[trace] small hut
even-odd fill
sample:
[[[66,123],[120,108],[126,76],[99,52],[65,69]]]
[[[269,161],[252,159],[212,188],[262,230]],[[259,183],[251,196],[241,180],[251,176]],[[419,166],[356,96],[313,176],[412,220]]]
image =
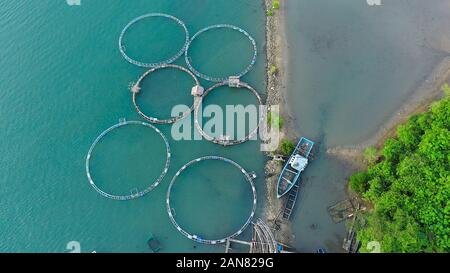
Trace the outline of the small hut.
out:
[[[194,96],[200,97],[203,96],[204,92],[204,88],[201,86],[199,85],[197,85],[193,87],[191,91],[191,95]]]
[[[240,78],[236,76],[230,76],[228,80],[228,83],[230,87],[234,87],[236,88],[240,87]]]
[[[136,94],[140,92],[141,88],[138,84],[136,84],[131,87],[131,92]]]

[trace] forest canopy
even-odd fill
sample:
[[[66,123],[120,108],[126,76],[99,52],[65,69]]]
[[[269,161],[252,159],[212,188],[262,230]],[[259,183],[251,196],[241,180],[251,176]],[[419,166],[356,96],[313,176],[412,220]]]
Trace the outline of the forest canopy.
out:
[[[365,251],[365,245],[372,240],[380,242],[382,252],[450,252],[450,204],[449,200],[450,192],[449,150],[450,146],[450,97],[447,91],[444,98],[430,106],[429,110],[423,113],[412,116],[407,123],[398,127],[396,136],[386,141],[383,148],[377,152],[378,159],[370,162],[367,171],[354,174],[349,181],[351,188],[362,195],[364,199],[372,205],[370,210],[363,214],[365,224],[358,227],[357,237],[362,243],[361,251]]]

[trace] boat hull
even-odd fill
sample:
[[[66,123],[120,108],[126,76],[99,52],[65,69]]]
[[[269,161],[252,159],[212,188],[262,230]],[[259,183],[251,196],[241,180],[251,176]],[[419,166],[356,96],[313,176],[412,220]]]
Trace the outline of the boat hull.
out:
[[[307,160],[315,143],[307,138],[302,137],[299,141],[293,152],[284,167],[278,179],[277,188],[277,198],[281,198],[285,195],[292,189],[299,179],[303,171],[307,164]],[[293,163],[298,161],[298,158],[305,160],[304,165],[300,168]]]

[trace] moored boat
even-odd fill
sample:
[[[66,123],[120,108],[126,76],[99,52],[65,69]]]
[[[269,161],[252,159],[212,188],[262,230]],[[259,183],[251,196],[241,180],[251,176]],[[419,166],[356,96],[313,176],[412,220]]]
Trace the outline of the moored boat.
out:
[[[297,182],[301,174],[305,169],[308,164],[308,158],[314,145],[314,142],[304,137],[302,137],[295,148],[289,159],[285,165],[279,177],[277,187],[277,197],[280,198],[290,191],[294,186]]]

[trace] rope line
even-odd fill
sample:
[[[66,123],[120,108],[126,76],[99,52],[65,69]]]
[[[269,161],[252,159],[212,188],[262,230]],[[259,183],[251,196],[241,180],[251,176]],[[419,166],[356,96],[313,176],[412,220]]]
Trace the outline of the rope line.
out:
[[[179,232],[187,238],[200,243],[213,245],[217,244],[224,243],[229,239],[239,236],[248,226],[251,223],[256,211],[256,207],[257,199],[256,189],[251,176],[245,169],[235,162],[229,159],[223,157],[215,156],[205,156],[193,160],[189,162],[182,166],[172,179],[169,185],[166,198],[166,207],[168,215],[172,223]],[[242,172],[245,177],[246,181],[250,184],[252,190],[253,198],[253,204],[252,209],[250,215],[246,221],[240,229],[234,233],[226,237],[219,239],[207,239],[203,238],[198,235],[189,233],[180,226],[175,219],[173,212],[174,211],[170,204],[171,191],[174,184],[176,180],[180,175],[184,171],[190,166],[204,160],[217,160],[225,162],[231,164],[236,167]]]
[[[253,87],[248,84],[240,81],[236,78],[232,77],[230,79],[216,84],[211,87],[204,92],[204,95],[195,102],[194,121],[196,128],[201,135],[207,140],[219,145],[228,146],[240,144],[245,142],[249,140],[258,133],[259,128],[264,120],[265,113],[260,113],[259,115],[260,117],[256,128],[243,138],[235,140],[228,139],[225,137],[214,137],[210,135],[205,132],[200,124],[199,109],[202,104],[203,99],[211,92],[216,89],[223,86],[227,85],[233,88],[245,88],[254,94],[257,99],[260,106],[262,106],[263,102],[259,94]]]
[[[222,82],[227,80],[229,76],[228,77],[215,77],[209,76],[200,72],[194,68],[191,62],[191,57],[189,57],[189,50],[192,43],[196,38],[205,32],[209,31],[213,29],[226,28],[234,30],[239,32],[245,35],[249,39],[252,44],[253,48],[253,55],[252,59],[250,63],[244,70],[239,73],[235,75],[230,75],[230,76],[241,77],[248,73],[254,65],[256,61],[258,52],[256,42],[252,36],[246,31],[236,26],[227,24],[219,24],[217,25],[213,25],[205,28],[201,30],[194,35],[189,42],[185,51],[185,60],[190,70],[194,72],[195,75],[203,79],[214,82]]]
[[[170,64],[164,64],[157,67],[152,68],[145,72],[138,80],[131,89],[132,95],[132,101],[135,108],[139,115],[148,121],[152,123],[161,124],[170,124],[174,123],[179,120],[184,118],[192,112],[194,108],[194,103],[190,109],[179,115],[168,119],[159,119],[155,117],[152,117],[144,113],[140,108],[137,103],[137,96],[140,92],[141,88],[140,86],[142,81],[148,76],[152,73],[158,70],[163,69],[170,68],[177,69],[184,72],[188,74],[192,77],[195,82],[193,89],[197,88],[204,89],[200,85],[200,83],[196,76],[192,72],[185,68],[181,66]]]
[[[187,48],[189,43],[189,32],[183,21],[173,16],[167,14],[161,13],[150,13],[138,17],[129,22],[124,28],[121,33],[119,37],[119,49],[122,56],[130,63],[140,67],[147,67],[147,68],[160,66],[161,65],[171,63],[178,59],[179,57],[183,55]],[[173,56],[163,61],[159,62],[151,63],[147,63],[136,60],[127,55],[125,46],[123,44],[123,40],[126,33],[133,25],[140,21],[152,17],[160,17],[167,18],[174,21],[182,27],[185,33],[185,42],[182,48]]]
[[[168,141],[162,132],[157,128],[150,124],[144,122],[136,121],[128,121],[121,119],[118,124],[112,126],[101,133],[95,140],[92,144],[88,152],[85,163],[86,173],[90,184],[98,193],[107,198],[115,200],[124,201],[138,198],[143,196],[152,190],[159,185],[164,177],[167,173],[169,168],[171,155],[170,147]],[[92,156],[92,153],[95,147],[101,140],[104,137],[112,131],[119,128],[128,125],[137,125],[147,127],[152,129],[156,131],[164,141],[166,148],[166,153],[167,155],[164,169],[158,178],[151,185],[144,189],[145,190],[140,191],[135,188],[133,192],[129,195],[115,195],[104,191],[99,188],[95,183],[92,177],[90,170],[90,160]]]

